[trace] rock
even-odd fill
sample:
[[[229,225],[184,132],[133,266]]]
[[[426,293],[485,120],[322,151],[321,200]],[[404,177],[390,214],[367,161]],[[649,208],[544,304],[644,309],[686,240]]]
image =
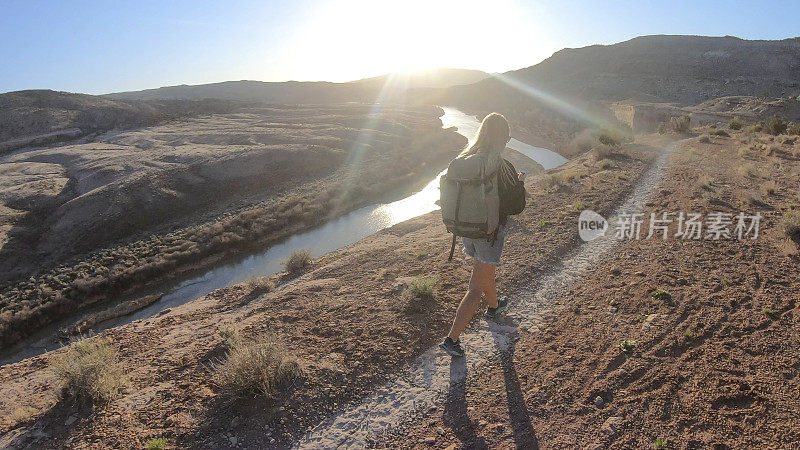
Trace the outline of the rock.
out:
[[[230,427],[230,428],[234,428],[238,426],[241,421],[239,417],[235,417],[235,418],[231,420]]]
[[[496,423],[491,427],[493,427],[495,432],[497,433],[501,433],[503,432],[505,428],[504,424],[500,423]]]
[[[445,435],[445,431],[442,427],[438,427],[437,429],[437,433],[441,436],[443,436]]]
[[[649,331],[652,326],[652,324],[658,316],[658,314],[650,314],[645,317],[642,327],[642,331]]]
[[[425,443],[431,445],[435,444],[436,440],[436,437],[432,436],[429,436],[424,439],[424,441]]]
[[[229,439],[231,446],[237,446],[238,440],[235,436],[231,436]]]
[[[456,450],[457,446],[456,444],[452,444],[450,445],[443,450]]]
[[[613,416],[606,419],[606,420],[601,427],[601,431],[606,434],[610,436],[614,436],[620,432],[623,420],[623,417],[619,416]]]
[[[601,396],[597,396],[594,400],[594,402],[595,406],[599,407],[603,405],[604,401],[602,397]]]
[[[608,310],[609,310],[609,313],[613,314],[617,312],[618,309],[614,306],[610,306]]]
[[[76,422],[78,419],[76,416],[72,415],[68,417],[65,422],[65,426],[69,426]]]
[[[484,420],[480,420],[478,425],[481,427],[485,427],[487,424],[488,423]]]

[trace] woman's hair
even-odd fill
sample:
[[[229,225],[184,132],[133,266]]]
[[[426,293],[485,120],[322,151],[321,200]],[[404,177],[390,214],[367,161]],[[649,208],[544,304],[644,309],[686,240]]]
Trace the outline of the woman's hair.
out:
[[[483,120],[480,127],[477,132],[473,142],[464,149],[460,156],[466,156],[479,153],[488,153],[491,167],[498,168],[501,158],[500,154],[505,148],[509,140],[510,132],[509,124],[504,116],[498,113],[489,113]]]

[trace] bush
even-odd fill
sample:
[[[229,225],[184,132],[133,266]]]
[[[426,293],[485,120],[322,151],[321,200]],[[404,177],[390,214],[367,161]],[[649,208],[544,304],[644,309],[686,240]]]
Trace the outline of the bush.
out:
[[[761,123],[762,130],[767,133],[773,135],[778,135],[782,134],[786,132],[788,126],[787,122],[777,115],[766,121]]]
[[[214,372],[213,380],[225,393],[238,397],[261,396],[272,399],[284,388],[302,373],[297,358],[290,354],[285,346],[272,335],[263,335],[255,339],[235,341],[224,361],[212,365]]]
[[[145,449],[148,450],[162,450],[166,448],[166,442],[164,438],[154,438],[146,443],[145,445]]]
[[[710,134],[723,137],[730,137],[730,134],[726,132],[727,131],[720,129],[719,129],[712,131]]]
[[[762,125],[760,124],[754,124],[747,128],[746,131],[748,133],[752,133],[761,132],[762,130]]]
[[[407,291],[410,296],[428,299],[432,298],[437,284],[439,280],[439,276],[433,276],[431,277],[422,277],[414,279],[409,283]]]
[[[669,124],[666,122],[660,122],[658,126],[658,133],[661,134],[665,134],[669,132],[670,128]]]
[[[671,294],[666,291],[662,289],[656,289],[651,293],[651,297],[655,300],[669,302],[673,299],[672,298]]]
[[[800,210],[793,210],[783,214],[781,221],[781,227],[785,235],[789,238],[797,242],[800,242]]]
[[[294,250],[289,258],[284,263],[285,269],[291,274],[298,274],[304,271],[307,267],[311,265],[313,261],[309,250],[301,249],[303,250]]]
[[[742,129],[745,125],[745,122],[738,117],[734,116],[729,123],[729,128],[732,130],[738,130]]]
[[[766,196],[770,195],[774,195],[777,192],[778,184],[771,180],[766,182],[761,185],[760,190],[761,194]]]
[[[257,295],[270,292],[275,288],[275,283],[267,276],[253,276],[247,280],[246,284],[251,293]]]
[[[688,133],[690,126],[691,118],[687,115],[677,117],[671,117],[669,122],[670,128],[673,132],[680,133]]]
[[[106,338],[88,338],[73,342],[65,353],[55,361],[54,366],[56,377],[62,384],[62,396],[83,402],[88,401],[95,404],[104,404],[121,394],[128,384],[128,380],[123,371],[118,365],[118,356],[116,350]]]
[[[787,130],[787,134],[794,135],[800,135],[800,124],[792,124]]]
[[[627,355],[633,354],[636,350],[638,345],[636,340],[622,340],[618,345],[621,351]]]
[[[710,141],[710,137],[707,135],[703,135],[699,137],[698,141],[701,143],[709,143]]]
[[[601,159],[597,164],[598,168],[601,170],[605,170],[613,167],[614,163],[609,159]]]

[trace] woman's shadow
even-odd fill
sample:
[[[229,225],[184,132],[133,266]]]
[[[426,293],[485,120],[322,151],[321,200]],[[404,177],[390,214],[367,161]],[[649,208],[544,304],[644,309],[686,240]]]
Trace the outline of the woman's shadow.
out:
[[[516,336],[509,336],[506,328],[500,332],[499,328],[492,327],[492,333],[499,352],[500,363],[503,374],[506,391],[508,409],[515,444],[517,448],[532,449],[539,449],[538,441],[531,422],[531,417],[527,407],[513,360],[516,344]],[[450,366],[450,386],[446,399],[443,418],[445,425],[450,427],[464,448],[488,448],[487,442],[476,433],[476,428],[469,416],[466,394],[466,381],[467,369],[466,358],[452,358]],[[475,414],[480,415],[479,411]]]

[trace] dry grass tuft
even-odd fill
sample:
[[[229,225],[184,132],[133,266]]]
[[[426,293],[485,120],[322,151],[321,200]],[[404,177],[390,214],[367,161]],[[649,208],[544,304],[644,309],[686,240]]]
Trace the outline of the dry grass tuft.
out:
[[[605,170],[614,167],[614,164],[612,160],[606,158],[601,160],[597,163],[597,167],[601,170]]]
[[[271,292],[275,287],[275,283],[270,277],[266,276],[254,276],[249,278],[245,283],[252,294],[261,295],[259,294]]]
[[[698,140],[701,143],[710,143],[711,141],[709,135],[703,135],[699,137]]]
[[[740,166],[738,170],[739,174],[744,177],[750,177],[750,178],[758,176],[758,171],[754,165],[750,164],[746,164],[741,166]]]
[[[312,264],[313,260],[309,250],[302,249],[300,250],[294,250],[289,258],[284,263],[285,269],[291,274],[298,274],[304,271]]]
[[[765,196],[769,196],[773,195],[777,192],[778,186],[776,182],[770,180],[760,185],[760,193]]]
[[[284,344],[271,335],[262,335],[254,339],[248,340],[239,339],[233,342],[226,358],[222,361],[213,365],[214,375],[214,382],[226,393],[236,397],[251,397],[262,396],[273,400],[280,391],[302,374],[298,359],[289,353]]]
[[[118,353],[107,338],[87,338],[73,342],[65,353],[55,361],[54,368],[57,379],[62,383],[62,396],[82,402],[87,401],[93,404],[105,404],[120,395],[130,383],[123,370],[118,364]]]
[[[412,280],[409,284],[406,292],[412,297],[417,297],[425,299],[433,298],[435,290],[439,280],[439,276],[433,276],[429,277],[422,277]]]
[[[714,180],[711,176],[706,173],[701,173],[697,179],[698,186],[706,190],[712,191],[714,190],[713,186]]]
[[[797,243],[800,243],[800,210],[792,210],[783,214],[781,221],[781,228],[786,236]]]

